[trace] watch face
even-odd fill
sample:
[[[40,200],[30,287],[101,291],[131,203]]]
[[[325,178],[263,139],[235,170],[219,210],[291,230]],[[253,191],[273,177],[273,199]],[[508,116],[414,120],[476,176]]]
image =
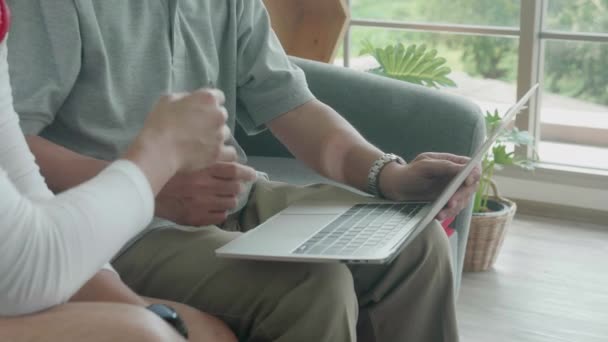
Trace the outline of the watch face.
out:
[[[184,338],[188,338],[188,331],[186,325],[175,310],[169,306],[162,304],[154,304],[147,307],[147,309],[153,312],[174,328],[177,332],[181,334]]]
[[[163,304],[153,304],[148,307],[149,310],[155,313],[162,318],[166,320],[169,319],[176,319],[178,316],[175,310],[168,306]]]

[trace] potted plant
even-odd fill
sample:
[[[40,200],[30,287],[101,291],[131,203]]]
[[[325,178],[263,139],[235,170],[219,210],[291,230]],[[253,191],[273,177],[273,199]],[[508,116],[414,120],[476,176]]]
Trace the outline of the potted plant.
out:
[[[529,145],[533,143],[533,137],[527,132],[513,127],[503,133],[484,157],[480,182],[474,201],[473,215],[470,228],[464,265],[464,271],[485,271],[493,265],[504,240],[506,232],[516,210],[516,204],[511,201],[500,196],[493,181],[496,170],[508,165],[517,166],[527,169],[533,169],[533,164],[531,160],[518,158],[514,151],[516,147]],[[442,86],[456,87],[456,83],[447,76],[452,72],[450,68],[446,66],[446,59],[437,56],[437,50],[428,48],[424,45],[411,45],[406,47],[401,43],[380,48],[375,47],[371,42],[365,40],[361,54],[372,55],[380,66],[369,71],[384,76],[408,82],[435,88]],[[485,113],[486,128],[489,136],[497,129],[501,122],[500,113],[496,109],[493,113],[489,111]]]
[[[515,214],[517,207],[515,203],[508,199],[501,197],[493,180],[496,171],[506,166],[517,166],[529,170],[533,170],[533,162],[525,158],[518,158],[514,151],[517,146],[527,146],[533,143],[533,136],[526,131],[520,131],[516,126],[503,133],[484,157],[481,165],[482,169],[478,190],[475,195],[473,212],[465,256],[464,271],[484,271],[490,268],[495,262],[510,224]],[[497,129],[501,122],[501,117],[497,111],[485,113],[486,128],[489,136]]]

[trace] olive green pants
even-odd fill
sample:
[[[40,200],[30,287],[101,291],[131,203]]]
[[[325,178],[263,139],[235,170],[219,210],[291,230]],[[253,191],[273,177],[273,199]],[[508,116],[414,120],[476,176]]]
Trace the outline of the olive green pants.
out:
[[[342,189],[326,185],[299,187],[278,183],[257,181],[246,208],[222,229],[214,226],[204,227],[191,231],[168,228],[150,232],[116,259],[114,265],[126,283],[142,295],[157,297],[189,304],[222,319],[230,326],[241,341],[330,342],[353,341],[409,341],[414,342],[458,340],[454,303],[453,279],[448,242],[444,232],[437,222],[433,223],[411,243],[393,263],[386,265],[360,265],[348,267],[342,264],[317,264],[237,260],[217,258],[213,251],[240,235],[234,229],[245,231],[254,227],[296,200],[305,198],[323,200],[354,197],[358,195]]]

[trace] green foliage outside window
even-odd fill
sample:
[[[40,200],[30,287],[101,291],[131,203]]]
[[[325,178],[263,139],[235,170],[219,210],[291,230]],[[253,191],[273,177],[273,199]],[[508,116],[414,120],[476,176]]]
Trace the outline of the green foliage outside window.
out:
[[[462,51],[461,58],[465,71],[474,76],[493,79],[512,80],[516,79],[517,61],[517,41],[512,39],[460,35],[441,40],[449,47]],[[520,5],[518,0],[466,0],[462,1],[446,0],[426,0],[420,2],[420,10],[424,17],[451,23],[460,23],[475,24],[484,23],[497,26],[513,26],[518,24],[519,20]]]
[[[447,34],[433,34],[414,32],[404,32],[358,29],[353,30],[353,42],[357,43],[369,39],[379,46],[389,45],[396,41],[403,41],[423,43],[430,47],[443,51],[450,64],[456,68],[455,62],[461,63],[458,68],[473,76],[510,81],[514,81],[517,75],[518,41],[515,39]],[[384,0],[352,0],[353,17],[426,22],[503,26],[517,26],[519,25],[520,0],[410,0],[406,1]],[[608,44],[555,41],[547,41],[545,72],[545,84],[549,91],[601,104],[608,105],[608,70],[605,66],[608,59]],[[608,32],[608,0],[549,0],[548,11],[545,21],[546,29],[570,32]],[[355,46],[356,52],[363,46]]]
[[[546,82],[550,91],[602,104],[608,105],[608,68],[605,67],[608,60],[608,44],[553,41],[548,41],[546,50],[547,60],[546,65],[547,73]],[[608,32],[608,0],[551,0],[548,7],[547,27],[551,29],[580,32]]]

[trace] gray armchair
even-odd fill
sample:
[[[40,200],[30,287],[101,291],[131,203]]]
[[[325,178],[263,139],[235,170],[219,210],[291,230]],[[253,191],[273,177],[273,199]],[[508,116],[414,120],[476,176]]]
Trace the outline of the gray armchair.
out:
[[[399,154],[409,161],[422,152],[447,152],[462,155],[471,155],[482,142],[485,134],[484,120],[479,108],[467,100],[437,91],[361,72],[296,58],[292,58],[305,72],[311,89],[318,99],[331,106],[339,112],[369,140],[384,151]],[[302,184],[330,181],[319,176],[291,157],[290,153],[268,132],[253,136],[247,136],[237,129],[237,139],[250,157],[250,164],[259,170],[267,172],[273,180]],[[456,233],[451,238],[455,264],[456,287],[459,287],[471,213],[471,206],[458,216],[455,222]]]

